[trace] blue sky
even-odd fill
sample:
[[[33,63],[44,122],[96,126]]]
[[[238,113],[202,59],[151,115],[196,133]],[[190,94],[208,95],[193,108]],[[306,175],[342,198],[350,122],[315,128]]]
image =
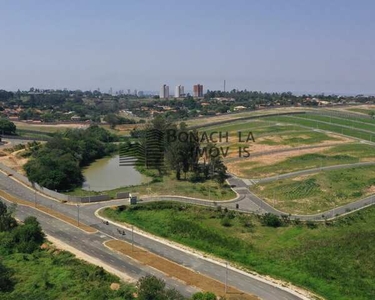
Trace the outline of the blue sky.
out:
[[[236,88],[249,90],[342,93],[375,93],[374,75],[375,57],[374,21],[375,1],[265,0],[226,0],[174,1],[170,0],[106,1],[0,1],[0,29],[2,40],[0,47],[0,89],[27,89],[31,87],[48,88],[95,89],[99,86],[102,90],[117,89],[159,90],[161,84],[168,83],[172,90],[176,84],[183,84],[188,91],[194,83],[202,83],[206,89],[221,89],[225,78],[229,89]]]

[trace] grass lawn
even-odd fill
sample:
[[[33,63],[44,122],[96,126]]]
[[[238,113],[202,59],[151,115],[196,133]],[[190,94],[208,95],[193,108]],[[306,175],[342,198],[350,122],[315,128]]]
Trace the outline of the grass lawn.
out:
[[[294,178],[290,178],[252,186],[251,190],[277,208],[282,211],[289,213],[310,214],[331,209],[360,199],[375,193],[375,166],[368,166],[337,170],[323,171],[317,174],[303,176]]]
[[[335,146],[330,149],[323,151],[320,153],[311,153],[287,158],[280,162],[271,165],[267,165],[256,162],[256,160],[252,161],[236,163],[239,172],[247,178],[260,178],[267,177],[279,174],[283,174],[303,170],[328,166],[356,163],[363,161],[367,161],[372,158],[375,162],[375,147],[364,144],[354,143],[352,144],[346,144]]]
[[[101,268],[77,259],[68,252],[53,249],[49,248],[50,249],[37,251],[30,254],[18,253],[2,255],[1,262],[14,272],[13,279],[16,283],[13,290],[9,292],[0,292],[0,299],[8,300],[15,299],[29,300],[40,299],[50,300],[61,299],[86,299],[90,300],[105,299],[125,299],[126,290],[133,291],[133,287],[126,284],[120,284],[121,287],[119,291],[114,291],[110,289],[111,283],[119,283],[119,278],[108,273]]]
[[[138,193],[145,196],[169,195],[193,197],[210,200],[229,200],[234,198],[237,196],[226,183],[222,188],[217,182],[210,180],[203,182],[194,182],[182,180],[179,181],[175,179],[174,175],[164,175],[162,179],[158,178],[148,184],[144,184],[135,186],[130,186],[102,192],[95,192],[91,191],[91,195],[100,194],[108,194],[113,198],[115,198],[117,193],[122,192]],[[89,195],[89,192],[81,189],[80,187],[66,194],[78,196],[85,196]]]
[[[263,226],[258,216],[237,213],[231,214],[211,208],[206,208],[182,204],[163,202],[157,202],[119,209],[107,209],[102,213],[115,220],[129,223],[154,234],[189,246],[231,261],[255,271],[292,282],[297,285],[307,288],[328,299],[353,300],[375,299],[375,220],[375,208],[366,209],[334,222],[313,226],[290,224],[276,228]]]

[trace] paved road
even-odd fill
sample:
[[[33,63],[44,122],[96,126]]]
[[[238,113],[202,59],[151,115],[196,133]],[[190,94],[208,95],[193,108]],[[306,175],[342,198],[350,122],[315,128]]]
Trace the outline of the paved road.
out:
[[[178,289],[181,293],[188,297],[193,293],[197,292],[198,290],[192,287],[186,286],[180,282],[164,275],[164,274],[146,266],[139,264],[132,260],[126,259],[121,255],[115,253],[103,245],[103,242],[113,239],[111,235],[100,232],[93,234],[87,234],[77,228],[32,208],[18,205],[16,218],[23,220],[28,216],[32,215],[37,217],[45,233],[86,254],[89,256],[97,259],[132,278],[137,279],[148,274],[152,274],[165,280],[169,287]]]
[[[52,236],[63,241],[71,246],[99,259],[112,266],[131,275],[132,277],[137,278],[145,274],[154,274],[156,271],[132,262],[128,259],[115,254],[105,248],[102,243],[112,237],[122,240],[131,241],[131,234],[127,229],[125,236],[119,235],[117,229],[124,229],[114,225],[106,225],[95,216],[94,212],[98,209],[108,205],[114,205],[125,204],[125,200],[116,200],[109,203],[96,203],[79,206],[80,221],[97,229],[99,233],[91,235],[84,232],[64,223],[47,216],[31,208],[23,207],[18,207],[18,212],[22,218],[27,215],[34,215],[38,217],[44,230]],[[225,267],[211,262],[204,259],[141,235],[134,233],[135,244],[145,248],[152,252],[220,281],[225,283]],[[243,291],[256,295],[261,298],[269,300],[292,299],[302,299],[302,298],[280,288],[243,274],[234,270],[229,270],[228,276],[229,280],[229,284]],[[73,205],[63,204],[48,198],[40,194],[36,194],[31,190],[15,181],[2,173],[0,173],[0,189],[19,197],[32,203],[36,200],[37,204],[49,207],[66,215],[73,218],[77,218],[78,212],[78,208]],[[185,286],[183,283],[165,277],[160,274],[155,275],[166,279],[170,286],[176,287],[185,294],[190,294],[194,292],[193,288]]]

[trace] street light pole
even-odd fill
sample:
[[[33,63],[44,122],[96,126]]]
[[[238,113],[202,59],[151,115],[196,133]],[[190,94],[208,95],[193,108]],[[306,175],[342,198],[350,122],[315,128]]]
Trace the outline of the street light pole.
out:
[[[226,268],[225,279],[225,295],[227,294],[228,286],[228,262],[224,263],[226,264]]]
[[[36,191],[35,187],[34,190],[34,205],[36,209],[37,204]]]
[[[134,227],[132,224],[132,252],[134,252]]]
[[[80,207],[78,203],[77,205],[77,223],[79,228],[80,224],[80,220],[79,219],[80,215],[78,214],[80,214],[79,207]]]
[[[91,203],[91,189],[90,185],[88,185],[89,191],[89,203]]]

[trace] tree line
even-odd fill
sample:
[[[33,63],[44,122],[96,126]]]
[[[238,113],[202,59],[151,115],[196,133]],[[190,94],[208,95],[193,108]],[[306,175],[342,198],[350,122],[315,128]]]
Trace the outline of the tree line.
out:
[[[69,129],[62,133],[57,133],[43,146],[33,152],[30,159],[24,166],[28,179],[33,182],[52,190],[69,190],[81,186],[84,180],[81,169],[84,166],[117,150],[117,147],[112,142],[117,141],[117,137],[106,130],[94,124],[87,129]]]

